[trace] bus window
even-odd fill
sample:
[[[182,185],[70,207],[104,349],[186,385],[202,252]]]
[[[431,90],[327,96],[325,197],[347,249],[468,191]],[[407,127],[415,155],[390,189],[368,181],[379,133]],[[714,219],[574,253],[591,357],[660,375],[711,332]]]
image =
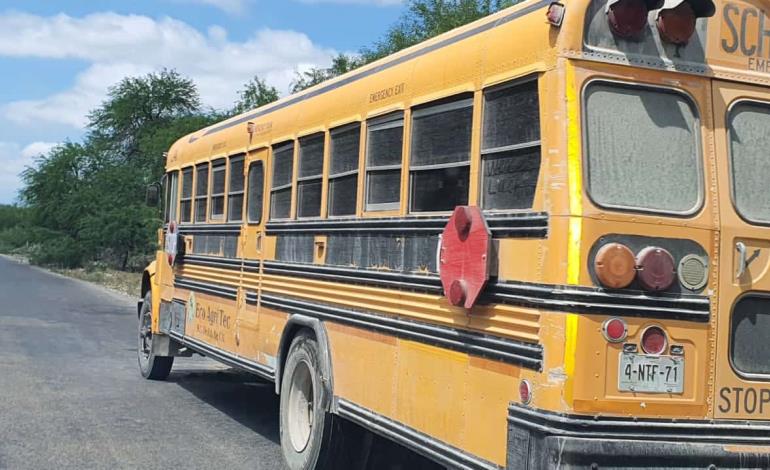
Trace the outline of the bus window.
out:
[[[230,157],[229,164],[228,210],[228,221],[241,222],[243,215],[244,179],[244,155],[237,155],[239,156]]]
[[[748,221],[760,224],[770,224],[770,200],[766,195],[767,183],[770,179],[770,161],[767,157],[767,153],[770,146],[770,105],[754,102],[741,102],[732,108],[729,118],[730,144],[733,200],[738,213]]]
[[[166,202],[164,210],[165,214],[165,222],[169,222],[176,219],[177,215],[178,189],[178,183],[179,171],[174,171],[169,173],[168,176],[166,192]]]
[[[323,170],[324,146],[325,135],[321,133],[299,139],[299,167],[297,189],[297,216],[301,218],[320,217],[322,176]]]
[[[473,95],[465,95],[460,98],[417,108],[412,112],[412,123],[410,153],[410,212],[449,211],[460,205],[467,205],[469,177],[473,111]]]
[[[248,218],[248,222],[254,224],[258,224],[262,221],[264,185],[264,169],[262,161],[251,162],[249,169],[248,182],[248,200],[247,204]]]
[[[286,219],[290,218],[293,169],[293,154],[294,146],[293,142],[289,142],[273,147],[273,156],[272,163],[273,171],[271,193],[271,198],[270,219]]]
[[[403,147],[403,112],[399,112],[371,120],[367,124],[367,152],[366,175],[366,209],[371,211],[382,210],[391,210],[399,208],[401,181],[401,170]]]
[[[356,211],[360,144],[360,123],[355,124],[332,130],[331,136],[328,209],[329,216],[344,216],[355,215]]]
[[[594,82],[585,91],[585,116],[588,177],[588,190],[594,202],[605,207],[682,214],[692,213],[701,204],[702,196],[701,159],[699,155],[699,124],[694,107],[686,96],[672,90]]]
[[[197,165],[196,170],[196,186],[195,209],[195,222],[205,222],[206,220],[207,201],[208,193],[208,163]]]
[[[225,158],[212,162],[212,183],[211,194],[210,215],[212,219],[222,219],[224,216],[226,175],[226,169]]]
[[[180,222],[184,223],[188,223],[192,221],[192,204],[193,182],[193,167],[188,167],[183,170],[182,175],[182,191],[180,209]]]
[[[541,162],[539,105],[537,79],[524,82],[519,81],[492,88],[484,92],[484,104],[482,146],[482,207],[487,210],[531,209],[534,199]]]

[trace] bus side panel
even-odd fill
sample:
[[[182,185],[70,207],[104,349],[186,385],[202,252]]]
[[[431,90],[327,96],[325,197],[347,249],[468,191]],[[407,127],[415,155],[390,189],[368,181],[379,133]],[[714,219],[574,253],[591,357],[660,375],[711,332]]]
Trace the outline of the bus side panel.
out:
[[[507,427],[507,408],[517,389],[521,371],[519,367],[475,357],[466,354],[341,325],[327,323],[333,364],[335,395],[473,455],[501,466],[505,466]]]

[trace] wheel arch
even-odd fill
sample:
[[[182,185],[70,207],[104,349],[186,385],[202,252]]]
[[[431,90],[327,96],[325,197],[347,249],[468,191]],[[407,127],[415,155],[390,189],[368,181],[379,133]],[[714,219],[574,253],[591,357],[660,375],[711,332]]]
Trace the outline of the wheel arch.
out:
[[[321,351],[322,380],[324,386],[327,390],[329,397],[333,397],[333,371],[330,347],[328,337],[324,323],[317,319],[303,315],[296,314],[291,315],[282,333],[279,345],[275,373],[275,389],[276,393],[280,393],[282,377],[282,372],[288,356],[289,349],[294,338],[302,331],[310,331],[314,336]]]
[[[156,262],[152,261],[144,270],[142,275],[138,314],[141,310],[141,306],[148,291],[152,293],[153,304],[158,304],[160,299],[158,287],[155,281],[156,269]],[[155,307],[155,305],[150,306]],[[153,312],[155,311],[154,307]]]

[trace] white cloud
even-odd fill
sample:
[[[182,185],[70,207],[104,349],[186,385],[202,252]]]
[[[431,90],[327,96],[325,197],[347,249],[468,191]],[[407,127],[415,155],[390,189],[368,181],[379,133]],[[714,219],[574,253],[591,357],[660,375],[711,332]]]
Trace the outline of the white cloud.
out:
[[[230,14],[236,14],[244,11],[247,3],[251,2],[248,0],[182,0],[188,3],[193,3],[211,6],[218,8]]]
[[[0,141],[0,203],[10,203],[14,201],[21,186],[19,174],[27,167],[34,163],[33,159],[22,155],[22,149],[19,144],[11,142],[4,142]]]
[[[60,143],[46,142],[42,142],[34,142],[24,147],[21,151],[21,156],[26,159],[34,159],[42,155],[46,155],[46,154]]]
[[[243,42],[228,41],[226,29],[213,25],[205,34],[181,21],[166,17],[158,19],[137,15],[122,15],[114,13],[98,13],[76,18],[63,14],[47,17],[12,12],[0,15],[0,56],[82,60],[91,64],[77,78],[71,88],[41,99],[16,101],[2,106],[0,112],[5,118],[24,125],[45,122],[61,123],[80,128],[85,124],[88,111],[99,105],[109,88],[125,76],[142,74],[165,67],[173,68],[197,82],[203,103],[219,108],[229,107],[236,98],[236,91],[255,74],[286,92],[295,70],[311,66],[327,66],[336,51],[315,45],[305,34],[293,31],[262,29]]]

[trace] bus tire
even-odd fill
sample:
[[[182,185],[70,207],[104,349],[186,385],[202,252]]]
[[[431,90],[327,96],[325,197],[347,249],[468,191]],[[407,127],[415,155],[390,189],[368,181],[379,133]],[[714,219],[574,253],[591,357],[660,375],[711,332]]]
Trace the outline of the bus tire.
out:
[[[317,340],[309,333],[301,332],[292,341],[283,370],[280,399],[280,426],[281,446],[286,464],[292,470],[330,469],[345,468],[338,465],[342,450],[342,437],[339,419],[329,412],[329,406],[332,397],[322,383],[321,354]]]
[[[174,357],[164,357],[156,356],[152,350],[152,333],[151,329],[152,301],[151,291],[147,291],[138,318],[138,344],[137,348],[138,362],[141,375],[146,379],[153,380],[165,380],[169,375],[174,361]]]

